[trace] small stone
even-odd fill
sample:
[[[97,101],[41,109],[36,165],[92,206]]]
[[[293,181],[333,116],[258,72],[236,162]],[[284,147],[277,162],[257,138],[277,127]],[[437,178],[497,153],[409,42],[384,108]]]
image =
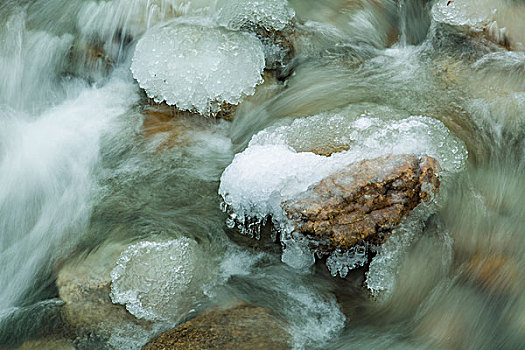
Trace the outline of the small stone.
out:
[[[197,317],[171,330],[161,334],[146,344],[142,350],[154,350],[169,349],[174,350],[191,349],[195,350],[208,349],[264,350],[269,349],[275,350],[288,349],[289,334],[285,331],[283,325],[272,317],[267,311],[260,307],[243,304],[232,309],[212,311]]]

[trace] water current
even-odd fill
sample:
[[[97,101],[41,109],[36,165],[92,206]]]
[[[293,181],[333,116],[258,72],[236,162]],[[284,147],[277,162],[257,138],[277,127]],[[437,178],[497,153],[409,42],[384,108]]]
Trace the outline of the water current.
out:
[[[178,17],[208,24],[221,11],[214,0],[4,0],[0,5],[0,348],[15,349],[34,339],[65,339],[77,349],[138,349],[157,333],[210,309],[243,300],[263,307],[286,326],[293,349],[521,349],[525,341],[525,58],[525,3],[519,0],[463,1],[399,0],[288,0],[294,14],[294,58],[264,76],[266,82],[240,105],[233,121],[183,114],[167,117],[149,101],[130,72],[136,44],[148,29]],[[321,116],[300,137],[320,143],[331,140],[330,132],[315,132],[334,109],[354,119],[340,125],[341,131],[361,115],[388,123],[419,115],[441,121],[464,145],[469,157],[458,172],[444,181],[436,213],[426,220],[424,227],[406,227],[419,232],[393,266],[373,266],[396,271],[387,296],[372,298],[365,285],[367,267],[355,269],[344,278],[331,276],[323,260],[300,270],[281,262],[280,246],[265,236],[257,241],[230,227],[218,193],[222,172],[258,132],[273,125],[288,125],[298,118]],[[64,287],[70,279],[89,287],[99,270],[113,280],[110,298],[150,324],[144,328],[125,317],[81,332],[67,314]],[[89,321],[80,310],[93,308],[93,299],[75,291],[80,323]],[[261,0],[259,6],[270,8],[280,1]],[[182,268],[191,276],[187,280],[174,273]],[[268,162],[273,155],[267,153],[259,162]],[[484,19],[488,14],[496,16],[494,23]],[[452,5],[458,12],[447,12]]]

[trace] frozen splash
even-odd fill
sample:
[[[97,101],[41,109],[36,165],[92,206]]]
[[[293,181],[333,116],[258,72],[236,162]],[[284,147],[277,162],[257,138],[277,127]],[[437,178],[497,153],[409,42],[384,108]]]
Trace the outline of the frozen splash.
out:
[[[217,4],[217,8],[219,12],[218,22],[228,28],[235,30],[239,30],[245,27],[252,27],[259,26],[268,31],[281,31],[292,23],[296,12],[289,6],[287,0],[219,0]]]
[[[428,208],[428,204],[424,203],[415,208],[400,224],[377,250],[377,254],[371,262],[366,275],[365,285],[370,291],[373,297],[380,301],[388,299],[395,287],[398,273],[402,260],[415,239],[424,230],[424,222],[433,211]]]
[[[222,28],[216,28],[196,20],[192,22],[175,21],[149,31],[138,42],[131,67],[134,76],[149,97],[160,103],[164,101],[169,105],[173,105],[182,110],[192,110],[204,115],[219,113],[223,104],[239,104],[245,96],[254,94],[256,85],[260,84],[263,80],[261,75],[265,66],[263,47],[257,38],[245,33],[235,32]]]
[[[285,311],[290,319],[294,320],[289,329],[292,336],[292,349],[297,350],[313,348],[328,342],[344,328],[346,317],[341,311],[334,296],[331,295],[324,297],[315,291],[304,287],[291,287],[286,290],[289,305]]]
[[[198,303],[199,299],[202,295],[202,287],[213,271],[204,264],[205,258],[196,242],[186,238],[181,238],[175,240],[160,242],[145,241],[132,245],[122,253],[111,273],[111,298],[114,303],[125,305],[127,310],[136,317],[147,320],[164,320],[179,321],[189,314]]]

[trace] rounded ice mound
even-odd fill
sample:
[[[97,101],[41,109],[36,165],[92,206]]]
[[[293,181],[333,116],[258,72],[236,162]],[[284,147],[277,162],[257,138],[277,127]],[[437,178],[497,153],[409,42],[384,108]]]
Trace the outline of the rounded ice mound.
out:
[[[477,0],[473,1],[467,0],[458,0],[452,1],[444,0],[440,0],[432,7],[432,16],[434,20],[440,23],[445,23],[451,25],[476,27],[481,26],[489,22],[493,16],[495,9],[490,3],[494,0]]]
[[[169,105],[173,105],[182,110],[188,110],[207,115],[218,113],[225,104],[237,105],[244,97],[255,93],[255,86],[263,82],[262,75],[265,65],[263,47],[259,40],[249,34],[231,31],[224,28],[216,28],[198,23],[174,21],[165,25],[149,30],[138,42],[131,67],[132,74],[150,98],[159,103],[164,101]]]
[[[117,266],[111,271],[111,298],[114,303],[125,305],[127,310],[137,318],[149,320],[165,320],[178,321],[194,308],[202,294],[202,287],[210,275],[208,269],[201,263],[205,260],[196,242],[186,237],[174,240],[161,242],[143,241],[129,247],[122,253],[117,261]]]
[[[220,12],[218,22],[228,28],[235,30],[239,30],[247,26],[253,25],[261,27],[268,31],[281,31],[290,24],[295,16],[295,12],[288,4],[287,0],[219,0],[217,4],[217,8]]]
[[[282,201],[290,200],[331,174],[346,167],[348,164],[367,159],[390,155],[413,154],[417,156],[431,156],[439,161],[444,175],[458,172],[466,164],[467,152],[462,142],[454,137],[439,120],[422,116],[414,116],[399,120],[384,120],[368,116],[350,116],[343,111],[335,113],[326,113],[306,118],[297,119],[289,125],[271,127],[260,132],[253,137],[245,151],[236,155],[232,162],[222,174],[219,191],[224,201],[224,208],[230,212],[229,225],[238,227],[244,234],[257,235],[258,223],[263,223],[270,215],[274,224],[283,231],[289,230],[292,226],[288,221],[281,206]],[[327,158],[327,150],[336,151]],[[316,147],[322,147],[322,152],[317,152]]]

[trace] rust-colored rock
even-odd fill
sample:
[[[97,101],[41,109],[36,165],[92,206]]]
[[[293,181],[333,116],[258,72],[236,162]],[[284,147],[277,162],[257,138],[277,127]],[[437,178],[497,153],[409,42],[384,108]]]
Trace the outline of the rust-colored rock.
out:
[[[420,159],[413,155],[395,155],[366,160],[349,165],[346,169],[337,172],[326,178],[300,195],[296,200],[284,202],[282,205],[289,219],[295,222],[295,233],[299,233],[319,243],[319,248],[328,252],[338,248],[347,248],[364,241],[378,243],[399,224],[402,219],[423,200],[429,200],[438,192],[439,184],[437,173],[440,168],[436,159],[427,156]]]
[[[142,350],[157,350],[166,349],[175,350],[190,349],[194,350],[209,349],[261,350],[272,349],[272,350],[289,349],[288,341],[289,335],[280,323],[272,318],[263,308],[244,304],[232,309],[212,311],[197,317],[169,331],[163,333],[146,344]]]

